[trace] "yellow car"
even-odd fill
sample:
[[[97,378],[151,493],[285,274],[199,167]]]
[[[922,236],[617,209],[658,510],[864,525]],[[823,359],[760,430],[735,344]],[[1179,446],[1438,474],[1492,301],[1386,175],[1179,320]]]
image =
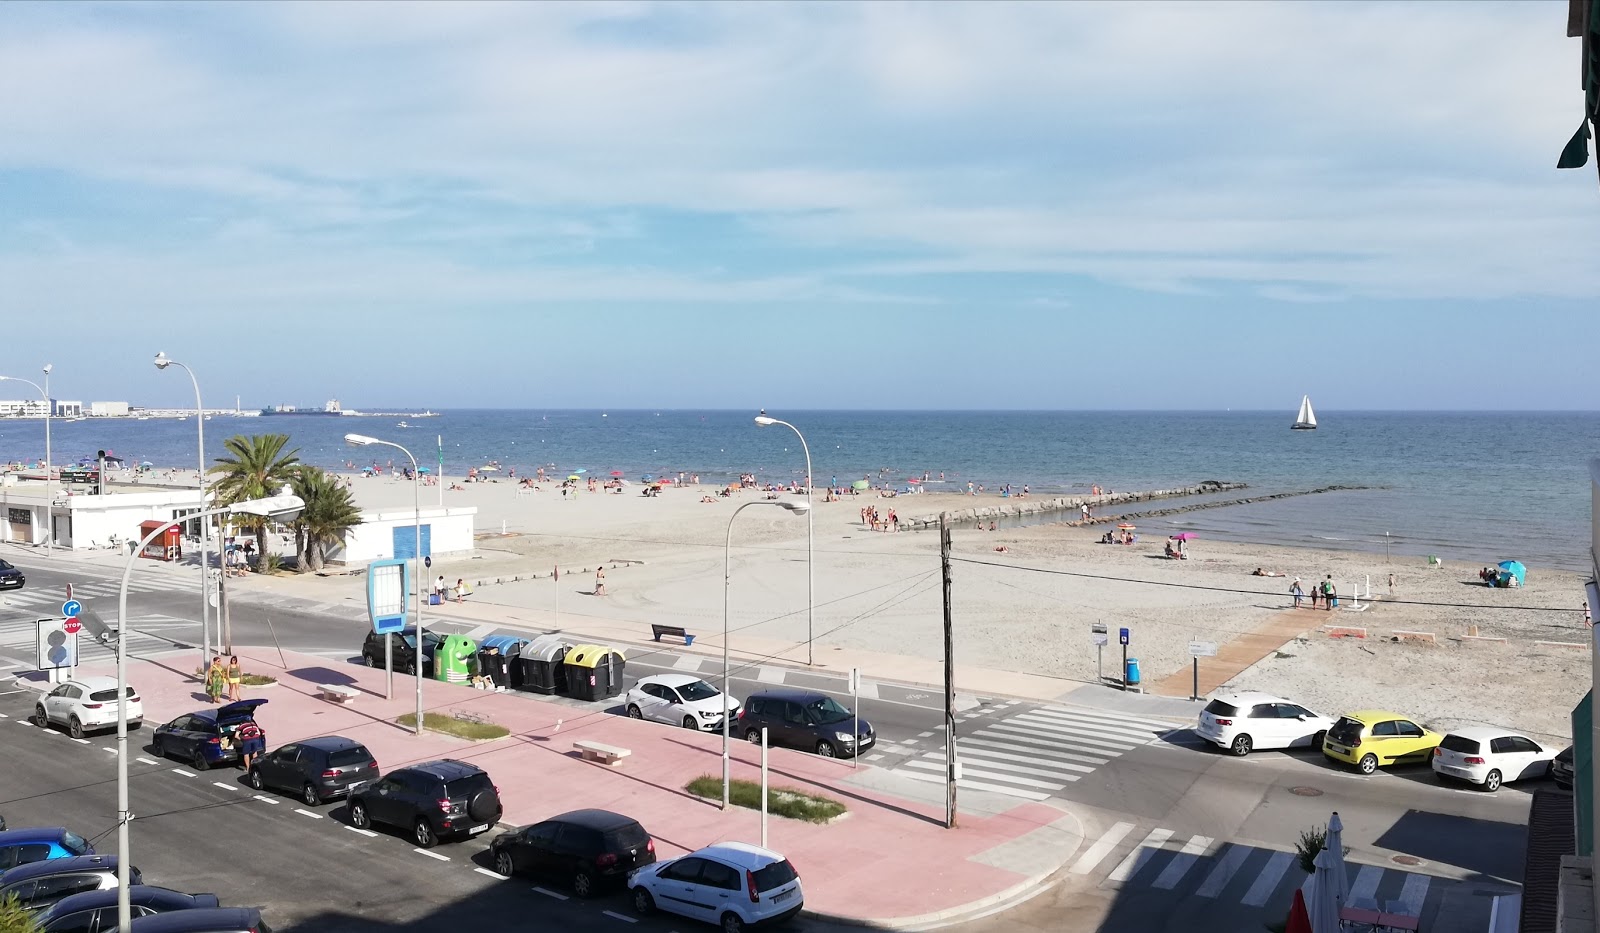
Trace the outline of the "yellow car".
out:
[[[1443,736],[1420,725],[1412,719],[1393,712],[1378,710],[1354,711],[1340,717],[1326,733],[1322,748],[1323,754],[1333,760],[1353,765],[1363,774],[1372,774],[1378,767],[1401,763],[1429,763]]]

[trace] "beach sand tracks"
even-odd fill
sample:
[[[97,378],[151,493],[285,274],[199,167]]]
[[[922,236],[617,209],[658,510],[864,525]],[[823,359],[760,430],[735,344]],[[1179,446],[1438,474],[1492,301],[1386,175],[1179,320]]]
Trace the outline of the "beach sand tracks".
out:
[[[1238,635],[1219,646],[1216,657],[1199,658],[1198,695],[1205,696],[1308,631],[1321,625],[1331,613],[1307,609],[1289,609],[1275,613],[1250,632]],[[1188,697],[1194,685],[1193,669],[1187,666],[1153,683],[1151,692],[1159,695]]]

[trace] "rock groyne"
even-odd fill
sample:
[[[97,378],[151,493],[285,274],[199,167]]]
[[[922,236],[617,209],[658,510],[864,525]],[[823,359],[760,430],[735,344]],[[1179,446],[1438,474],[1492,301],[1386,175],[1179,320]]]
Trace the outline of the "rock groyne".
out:
[[[1109,507],[1118,507],[1133,503],[1185,497],[1248,488],[1245,484],[1208,480],[1196,485],[1172,489],[1048,498],[1035,500],[1011,498],[999,504],[947,510],[952,522],[958,523],[1010,517],[1017,518],[1051,512],[1078,512],[1085,503],[1096,512]],[[940,515],[936,513],[912,518],[900,517],[901,524],[914,530],[939,526]],[[1090,524],[1120,519],[1122,515],[1096,516],[1089,520]],[[1208,506],[1197,505],[1175,510],[1179,511]],[[1086,524],[1081,519],[1070,524]]]

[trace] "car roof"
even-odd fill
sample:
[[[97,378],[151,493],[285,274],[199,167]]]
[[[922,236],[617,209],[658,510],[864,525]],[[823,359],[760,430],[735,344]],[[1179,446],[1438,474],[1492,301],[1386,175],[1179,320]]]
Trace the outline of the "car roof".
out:
[[[1450,735],[1481,741],[1499,737],[1514,736],[1533,740],[1524,733],[1502,727],[1488,726],[1467,726],[1448,731]]]
[[[27,827],[0,832],[0,845],[10,845],[23,844],[31,842],[59,842],[63,840],[68,830],[63,827]]]
[[[1234,706],[1265,702],[1282,703],[1291,703],[1292,701],[1270,694],[1254,691],[1241,691],[1239,692],[1215,695],[1214,699],[1222,700]]]
[[[399,770],[417,771],[446,780],[482,773],[482,769],[471,764],[452,759],[441,759],[408,766]]]
[[[1369,725],[1379,722],[1391,720],[1402,720],[1417,722],[1415,717],[1385,710],[1362,710],[1354,711],[1344,714],[1344,718],[1349,718]]]
[[[752,695],[751,699],[762,698],[771,698],[803,702],[821,697],[828,696],[824,691],[811,689],[796,688],[765,690]]]
[[[117,686],[117,678],[108,676],[87,676],[74,679],[68,682],[82,686],[89,690],[94,691],[109,689],[114,691]]]
[[[130,903],[137,905],[144,905],[160,903],[185,904],[195,898],[202,899],[202,906],[216,906],[215,895],[203,894],[193,895],[167,888],[153,885],[132,885],[128,888]],[[50,907],[49,912],[52,918],[79,911],[115,905],[118,899],[118,890],[114,888],[70,895]]]
[[[776,862],[784,861],[785,857],[776,851],[741,842],[721,842],[706,847],[689,854],[710,857],[753,871],[758,870]]]
[[[117,867],[117,855],[85,855],[37,861],[15,867],[0,874],[0,885],[9,885],[15,882],[32,878],[86,871],[113,870]]]
[[[545,822],[558,822],[576,825],[602,832],[636,824],[633,818],[607,810],[590,808],[571,811],[548,818]]]
[[[640,679],[637,684],[653,683],[676,688],[695,682],[704,680],[697,676],[680,673],[665,673],[646,676]]]
[[[133,919],[129,927],[130,933],[216,933],[220,931],[239,931],[250,930],[259,923],[260,913],[258,909],[234,907],[182,910],[156,914]]]
[[[302,740],[295,744],[330,752],[343,750],[351,748],[362,747],[361,743],[349,738],[341,736],[318,736]]]

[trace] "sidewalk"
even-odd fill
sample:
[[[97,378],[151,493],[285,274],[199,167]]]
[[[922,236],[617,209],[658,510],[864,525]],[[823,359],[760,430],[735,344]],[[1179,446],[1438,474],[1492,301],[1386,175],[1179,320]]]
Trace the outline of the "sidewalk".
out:
[[[553,703],[531,702],[526,695],[490,693],[429,681],[424,698],[431,712],[467,711],[512,730],[508,738],[476,743],[431,733],[415,736],[392,721],[415,708],[410,678],[397,678],[397,699],[383,700],[384,672],[288,652],[286,670],[273,649],[241,648],[251,671],[278,677],[276,687],[246,691],[249,696],[270,700],[258,716],[272,747],[314,735],[340,734],[363,742],[387,769],[446,756],[471,760],[494,776],[503,796],[506,823],[520,825],[583,806],[613,809],[637,818],[655,837],[661,857],[671,857],[723,839],[759,842],[759,813],[735,807],[725,812],[681,789],[695,776],[720,774],[720,738],[601,713],[584,713]],[[848,806],[848,814],[825,826],[769,817],[769,845],[792,859],[804,879],[808,911],[825,919],[906,927],[956,918],[1016,896],[1043,881],[1075,853],[1082,839],[1076,818],[1058,808],[1029,802],[997,812],[961,814],[958,829],[944,829],[942,803],[927,803],[926,786],[874,768],[781,749],[770,751],[771,784],[830,797]],[[204,705],[192,678],[158,661],[133,661],[129,673],[142,695],[148,723],[163,722]],[[579,738],[627,748],[633,753],[615,768],[582,761],[571,748]],[[733,777],[759,781],[759,749],[739,740],[731,744]],[[347,707],[316,698],[317,683],[350,684],[364,694]],[[86,666],[82,674],[111,672]]]

